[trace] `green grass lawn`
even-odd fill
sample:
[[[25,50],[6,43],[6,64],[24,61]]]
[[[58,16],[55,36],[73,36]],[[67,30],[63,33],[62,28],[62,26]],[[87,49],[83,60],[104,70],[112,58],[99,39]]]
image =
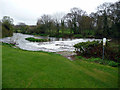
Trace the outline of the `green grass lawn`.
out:
[[[102,65],[85,61],[75,60],[76,61],[71,61],[57,54],[44,52],[39,52],[25,51],[18,49],[13,48],[8,46],[9,45],[3,45],[2,48],[2,82],[3,88],[113,88],[118,86],[118,68]]]

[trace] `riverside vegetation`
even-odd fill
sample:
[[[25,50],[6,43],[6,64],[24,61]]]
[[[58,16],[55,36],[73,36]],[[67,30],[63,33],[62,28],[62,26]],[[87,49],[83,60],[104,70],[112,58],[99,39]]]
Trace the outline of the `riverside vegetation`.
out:
[[[25,39],[32,42],[46,42],[50,40],[48,39],[39,39],[31,37]]]
[[[76,44],[73,46],[77,49],[75,49],[77,54],[80,59],[82,55],[83,56],[87,58],[90,58],[90,59],[87,59],[88,61],[92,61],[103,64],[107,64],[111,66],[118,66],[118,65],[120,62],[120,48],[119,43],[116,43],[112,41],[108,41],[110,42],[107,41],[107,44],[108,45],[104,46],[105,50],[104,54],[105,60],[99,59],[102,58],[103,53],[103,42],[101,41],[102,42],[98,41],[93,41],[91,42],[87,41],[89,42],[84,42]],[[95,60],[93,57],[97,58]],[[91,59],[91,57],[93,58]],[[85,59],[83,59],[85,60],[87,60]]]

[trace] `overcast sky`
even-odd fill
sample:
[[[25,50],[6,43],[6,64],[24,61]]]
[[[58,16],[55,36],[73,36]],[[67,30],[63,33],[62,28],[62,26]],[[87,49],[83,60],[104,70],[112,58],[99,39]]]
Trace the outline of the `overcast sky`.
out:
[[[29,25],[35,25],[37,21],[37,20],[40,16],[44,14],[57,15],[58,15],[60,12],[61,16],[65,14],[66,13],[70,12],[70,9],[74,7],[76,7],[80,8],[85,11],[89,14],[92,12],[95,12],[97,7],[98,6],[103,3],[106,2],[115,2],[119,0],[0,0],[0,18],[1,20],[3,16],[9,16],[14,19],[14,24],[18,24],[19,22],[23,22]]]

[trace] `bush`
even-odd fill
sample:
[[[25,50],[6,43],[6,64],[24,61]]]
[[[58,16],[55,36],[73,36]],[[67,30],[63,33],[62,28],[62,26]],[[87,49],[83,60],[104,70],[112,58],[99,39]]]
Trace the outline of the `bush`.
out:
[[[113,61],[110,61],[108,64],[110,66],[115,67],[119,66],[117,65],[119,64]]]
[[[108,65],[113,67],[117,67],[119,63],[118,63],[114,61],[104,59],[104,60],[100,58],[96,58],[92,57],[93,58],[88,58],[88,59],[81,56],[77,56],[78,59],[79,57],[79,59],[91,62],[100,63],[98,64]]]
[[[27,38],[26,39],[26,40],[34,42],[46,42],[50,40],[46,39],[38,39],[31,37]]]
[[[99,47],[98,44],[99,46],[99,41],[92,41],[94,42],[87,41],[89,42],[84,42],[76,44],[73,46],[77,49],[74,50],[77,52],[78,56],[79,54],[85,56],[89,57],[90,56],[101,56],[101,53],[100,55],[99,51],[101,48],[102,47],[98,48]]]
[[[89,42],[85,42],[79,43],[75,45],[74,44],[75,50],[78,56],[81,55],[81,56],[90,57],[88,58],[93,57],[97,57],[102,58],[103,48],[102,42],[96,41],[91,41],[93,42],[87,41]],[[105,49],[104,56],[105,54],[105,59],[112,60],[118,62],[116,61],[120,62],[120,53],[118,49],[118,46],[113,44],[111,43],[113,42],[107,42],[106,47],[105,45]]]

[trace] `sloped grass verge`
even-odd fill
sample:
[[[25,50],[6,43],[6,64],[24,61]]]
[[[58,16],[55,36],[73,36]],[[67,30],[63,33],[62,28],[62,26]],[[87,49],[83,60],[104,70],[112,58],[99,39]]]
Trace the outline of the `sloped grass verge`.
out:
[[[73,61],[71,61],[60,55],[53,53],[39,52],[27,51],[21,50],[17,48],[13,48],[7,45],[2,45],[2,82],[3,88],[114,88],[118,87],[118,68],[108,66],[90,62],[77,60]]]

